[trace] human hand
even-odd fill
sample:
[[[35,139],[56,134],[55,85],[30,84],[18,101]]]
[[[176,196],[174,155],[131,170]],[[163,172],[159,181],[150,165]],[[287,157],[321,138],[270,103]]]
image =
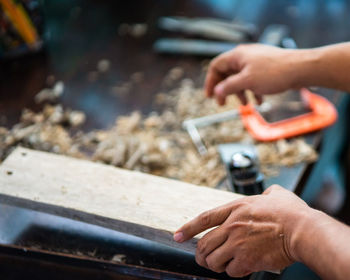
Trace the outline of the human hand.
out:
[[[231,277],[242,277],[253,272],[265,270],[274,271],[282,269],[300,259],[295,252],[295,245],[302,230],[301,222],[311,209],[305,202],[292,193],[279,186],[270,186],[262,195],[251,196],[238,199],[230,203],[203,213],[177,230],[174,236],[175,241],[182,242],[190,239],[199,233],[207,229],[218,226],[206,234],[198,241],[196,253],[196,261],[199,265],[220,273],[226,271]]]
[[[262,102],[262,96],[266,94],[271,94],[281,92],[294,87],[296,76],[299,74],[295,67],[300,56],[295,54],[300,50],[283,49],[271,46],[256,44],[249,45],[241,45],[232,50],[222,54],[217,57],[210,63],[205,83],[206,96],[211,97],[215,97],[219,105],[224,105],[227,95],[235,93],[244,105],[247,102],[244,91],[249,89],[253,92],[259,104]]]

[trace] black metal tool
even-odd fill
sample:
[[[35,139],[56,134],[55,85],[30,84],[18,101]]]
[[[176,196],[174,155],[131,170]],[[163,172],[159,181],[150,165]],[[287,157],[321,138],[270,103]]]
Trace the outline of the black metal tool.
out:
[[[244,152],[237,152],[232,155],[231,160],[228,167],[228,176],[232,186],[235,192],[247,195],[252,195],[261,194],[263,191],[263,174],[259,172],[259,169],[256,161],[248,153]]]
[[[227,143],[218,145],[218,149],[221,159],[225,166],[227,174],[226,179],[218,188],[228,190],[247,195],[253,195],[262,193],[264,189],[263,182],[264,176],[259,170],[259,166],[257,156],[257,152],[255,146],[251,144],[237,143]]]

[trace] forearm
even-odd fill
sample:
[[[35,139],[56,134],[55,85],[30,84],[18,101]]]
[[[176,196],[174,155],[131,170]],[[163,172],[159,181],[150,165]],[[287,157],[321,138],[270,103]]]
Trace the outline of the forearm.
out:
[[[296,255],[292,256],[298,261],[302,262],[313,270],[324,279],[347,279],[350,274],[350,227],[347,226],[319,211],[311,210],[309,215],[303,219],[296,229],[297,233],[291,243],[293,248],[292,251]]]
[[[350,92],[350,43],[343,43],[312,49],[304,49],[296,50],[294,54],[290,59],[294,59],[295,69],[296,71],[294,75],[294,87],[318,86],[336,89]]]

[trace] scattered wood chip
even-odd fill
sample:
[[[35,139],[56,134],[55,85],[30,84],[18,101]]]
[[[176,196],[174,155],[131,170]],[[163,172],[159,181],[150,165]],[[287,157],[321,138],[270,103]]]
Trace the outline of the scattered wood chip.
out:
[[[262,171],[268,176],[277,175],[280,166],[290,166],[303,162],[311,162],[317,159],[317,152],[301,138],[265,143],[255,142],[245,130],[240,119],[233,120],[206,127],[202,127],[199,131],[208,149],[208,154],[203,157],[199,155],[187,133],[183,130],[181,125],[184,120],[237,108],[240,104],[236,96],[230,96],[225,106],[219,107],[214,100],[205,98],[203,90],[195,87],[192,80],[186,78],[181,80],[176,88],[158,94],[155,101],[164,107],[163,112],[151,112],[148,116],[144,116],[139,112],[134,112],[129,115],[118,117],[113,127],[105,130],[94,130],[87,133],[79,131],[72,134],[72,128],[80,126],[85,120],[85,113],[64,108],[60,105],[55,106],[45,105],[42,111],[35,113],[26,109],[22,112],[21,121],[10,129],[0,127],[0,156],[2,160],[15,146],[20,145],[34,149],[48,151],[101,162],[124,168],[131,169],[202,185],[215,187],[225,175],[225,170],[218,153],[216,146],[221,143],[238,142],[252,143],[256,145]],[[173,79],[180,79],[183,74],[182,68],[173,68],[167,76]],[[143,74],[136,72],[130,78],[131,82],[137,82],[143,78]],[[117,93],[121,90],[115,89]]]
[[[34,98],[34,99],[36,103],[51,102],[55,102],[63,94],[64,90],[64,83],[61,81],[57,81],[52,88],[46,88],[40,91]]]

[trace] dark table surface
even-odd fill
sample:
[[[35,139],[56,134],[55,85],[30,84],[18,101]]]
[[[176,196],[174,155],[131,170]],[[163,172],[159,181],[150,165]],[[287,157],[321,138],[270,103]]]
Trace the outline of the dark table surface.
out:
[[[84,130],[110,127],[117,116],[126,114],[134,110],[140,110],[145,114],[155,109],[153,97],[162,90],[162,81],[166,73],[177,65],[184,69],[186,77],[192,78],[197,86],[202,86],[203,78],[200,74],[203,57],[171,56],[157,54],[152,51],[152,45],[155,39],[164,36],[178,36],[159,30],[155,24],[160,16],[211,16],[226,19],[235,19],[256,24],[261,32],[268,24],[277,23],[287,24],[291,29],[291,34],[301,48],[314,47],[348,40],[350,36],[350,2],[343,0],[293,0],[289,1],[263,0],[240,1],[236,0],[146,0],[140,1],[73,0],[47,1],[44,8],[46,21],[45,30],[46,45],[44,51],[15,59],[0,61],[0,125],[10,126],[17,122],[22,108],[41,109],[32,99],[42,88],[48,86],[47,77],[54,76],[56,80],[63,80],[66,88],[61,102],[66,106],[83,111],[88,115]],[[184,255],[174,251],[170,258],[168,249],[123,236],[105,229],[6,205],[1,205],[0,226],[0,243],[24,246],[40,245],[41,248],[67,248],[71,250],[93,250],[96,246],[100,246],[102,254],[113,254],[115,248],[119,252],[127,255],[131,263],[137,263],[141,260],[148,266],[155,266],[169,270],[206,275],[205,271],[195,267],[192,256]],[[288,188],[293,190],[305,180],[307,165],[300,165],[290,169],[282,169],[282,176]],[[131,90],[132,94],[117,97],[111,93],[111,88],[129,80],[131,75],[136,72],[143,72],[145,79]],[[144,36],[137,38],[129,35],[121,36],[117,33],[120,23],[147,23],[148,31]],[[96,65],[100,59],[108,59],[111,63],[110,71],[100,75],[96,81],[89,81],[89,73],[96,70]],[[315,134],[307,138],[317,145],[320,134]],[[320,91],[334,101],[336,96],[332,91]],[[129,248],[128,239],[132,239],[131,243],[138,244],[132,252]]]

